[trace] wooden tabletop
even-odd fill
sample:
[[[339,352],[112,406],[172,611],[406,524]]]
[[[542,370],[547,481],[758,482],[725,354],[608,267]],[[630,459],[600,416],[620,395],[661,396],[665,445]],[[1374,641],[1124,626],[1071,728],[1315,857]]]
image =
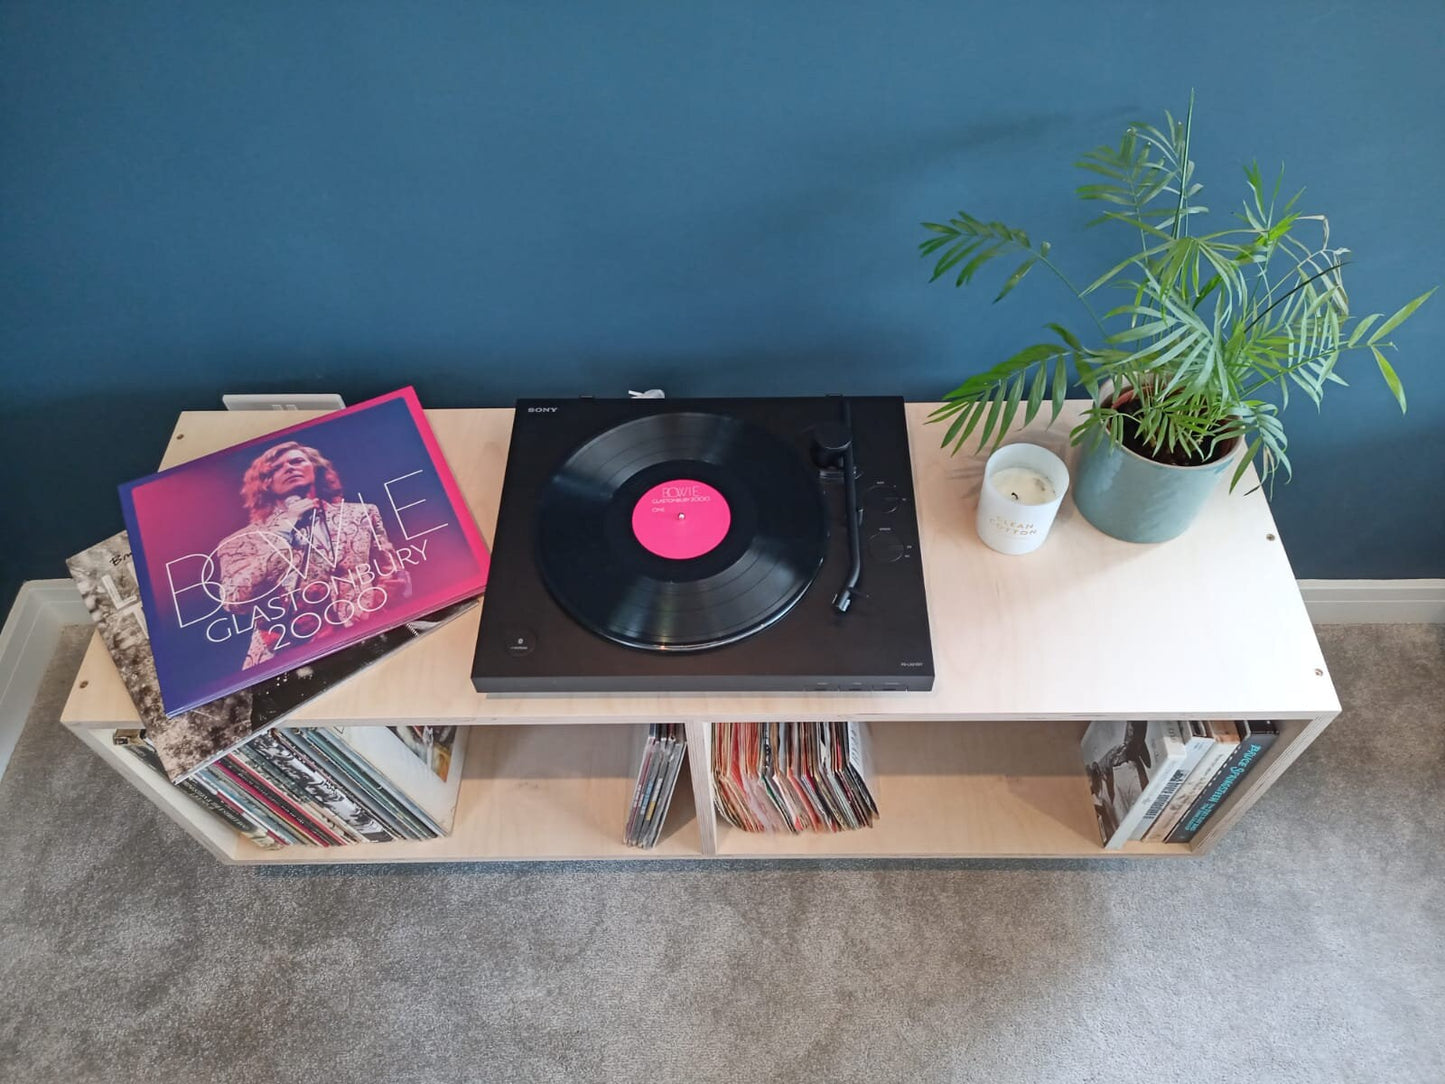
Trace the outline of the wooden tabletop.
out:
[[[748,694],[484,695],[471,689],[470,670],[479,609],[453,622],[301,708],[292,722],[308,724],[408,721],[543,723],[825,718],[957,720],[1086,719],[1101,717],[1302,719],[1338,712],[1338,701],[1267,502],[1249,474],[1233,494],[1222,481],[1191,530],[1169,543],[1141,545],[1111,539],[1087,524],[1067,497],[1046,543],[1032,555],[1001,556],[979,542],[973,523],[985,457],[941,450],[942,428],[925,423],[933,404],[908,404],[910,436],[937,680],[930,693]],[[511,424],[511,409],[430,410],[426,413],[485,538],[493,536]],[[313,416],[259,412],[189,412],[181,416],[161,466],[170,466]],[[136,712],[98,636],[85,657],[61,719],[78,726],[137,725]],[[1046,445],[1075,466],[1067,435],[1085,404],[1071,400],[1052,428],[1039,421],[1009,437]]]

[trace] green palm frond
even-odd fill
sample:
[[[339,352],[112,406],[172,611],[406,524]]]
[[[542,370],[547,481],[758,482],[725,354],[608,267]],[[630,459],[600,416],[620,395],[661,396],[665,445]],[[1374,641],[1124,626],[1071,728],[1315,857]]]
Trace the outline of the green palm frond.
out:
[[[1435,291],[1424,293],[1391,314],[1352,318],[1343,277],[1350,250],[1333,244],[1326,216],[1296,210],[1303,190],[1282,201],[1283,169],[1269,185],[1256,161],[1244,167],[1246,193],[1232,227],[1212,233],[1190,229],[1205,213],[1191,155],[1194,95],[1182,120],[1166,112],[1163,126],[1136,123],[1126,128],[1117,145],[1096,146],[1074,164],[1090,176],[1075,192],[1102,210],[1089,224],[1118,223],[1137,235],[1137,249],[1078,290],[1052,258],[1048,243],[1035,244],[1023,231],[961,211],[944,223],[928,223],[919,254],[934,259],[933,280],[951,275],[957,288],[973,281],[995,260],[1007,259],[1009,269],[994,299],[1003,300],[1041,263],[1073,293],[1099,332],[1091,348],[1058,322],[1047,325],[1059,341],[1036,342],[966,381],[948,394],[933,420],[950,422],[942,443],[955,451],[974,439],[980,449],[1000,443],[1015,421],[1032,422],[1047,401],[1055,419],[1074,379],[1096,399],[1070,437],[1123,443],[1128,432],[1157,452],[1205,458],[1239,438],[1247,451],[1230,485],[1236,486],[1256,459],[1262,484],[1291,469],[1280,411],[1294,391],[1320,406],[1328,384],[1345,385],[1339,368],[1347,353],[1369,351],[1382,380],[1404,411],[1405,389],[1385,351],[1395,348],[1389,338]],[[1127,412],[1098,401],[1105,383],[1135,391]],[[1120,289],[1129,299],[1099,315],[1089,299],[1104,289]],[[1257,397],[1267,388],[1279,397],[1278,405]]]

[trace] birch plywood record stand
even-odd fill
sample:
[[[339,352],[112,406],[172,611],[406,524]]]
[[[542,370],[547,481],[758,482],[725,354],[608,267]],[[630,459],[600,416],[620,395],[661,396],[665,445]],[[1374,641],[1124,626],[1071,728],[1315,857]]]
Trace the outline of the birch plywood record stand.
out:
[[[1190,855],[1206,852],[1337,715],[1338,702],[1266,501],[1246,480],[1233,495],[1221,484],[1198,522],[1180,539],[1156,546],[1119,543],[1090,527],[1067,498],[1045,546],[1033,554],[1009,558],[985,548],[972,526],[984,458],[940,450],[941,430],[925,423],[931,404],[909,404],[908,419],[937,677],[929,693],[697,694],[505,696],[477,694],[469,681],[478,612],[454,621],[303,707],[286,725],[460,724],[471,728],[455,828],[450,838],[326,848],[257,849],[110,742],[111,731],[139,721],[104,645],[92,639],[61,721],[223,860],[234,863],[725,857],[1067,857]],[[1083,730],[1093,718],[1276,720],[1279,740],[1191,844],[1131,843],[1121,852],[1102,849],[1079,748]],[[868,720],[873,738],[879,822],[872,829],[824,835],[763,835],[740,832],[715,815],[708,763],[714,720]],[[503,409],[428,411],[429,419],[485,536],[492,538],[513,412]],[[685,723],[691,772],[680,783],[661,842],[652,850],[622,844],[637,749],[649,722]],[[204,412],[181,415],[162,467],[217,450],[297,420],[263,413]],[[1015,434],[1074,460],[1066,440],[1083,404],[1070,402],[1054,427],[1037,424]],[[1236,599],[1249,599],[1250,621],[1237,621]]]

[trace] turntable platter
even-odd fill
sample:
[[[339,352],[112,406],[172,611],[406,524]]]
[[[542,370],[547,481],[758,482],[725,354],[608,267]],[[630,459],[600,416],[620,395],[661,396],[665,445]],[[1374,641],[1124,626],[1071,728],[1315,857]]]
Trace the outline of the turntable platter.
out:
[[[537,560],[545,585],[557,603],[587,629],[620,644],[653,651],[695,651],[728,644],[758,632],[788,612],[809,588],[825,558],[828,535],[826,504],[817,478],[784,442],[760,426],[723,414],[683,412],[644,416],[610,428],[578,447],[550,478],[542,493],[538,515]]]

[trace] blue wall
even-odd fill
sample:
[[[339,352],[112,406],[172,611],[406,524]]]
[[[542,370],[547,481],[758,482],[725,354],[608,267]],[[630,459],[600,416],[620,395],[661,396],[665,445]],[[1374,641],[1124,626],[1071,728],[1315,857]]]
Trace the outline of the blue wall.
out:
[[[353,400],[412,382],[430,406],[501,405],[522,394],[612,393],[659,384],[673,394],[872,392],[931,398],[1035,336],[1045,319],[1075,317],[1071,298],[1037,274],[1005,303],[927,282],[917,222],[964,208],[1028,228],[1084,279],[1124,241],[1082,228],[1090,211],[1072,199],[1075,155],[1198,94],[1196,156],[1209,203],[1229,210],[1241,195],[1240,164],[1281,162],[1354,253],[1352,300],[1359,312],[1394,306],[1445,278],[1445,138],[1439,112],[1445,100],[1445,3],[1218,2],[1203,7],[1044,0],[1018,3],[557,2],[9,2],[0,7],[0,338],[5,580],[64,575],[63,557],[120,527],[114,484],[154,468],[178,410],[218,407],[220,391],[337,390]],[[1298,480],[1277,490],[1275,507],[1298,574],[1313,577],[1445,577],[1445,303],[1437,299],[1396,337],[1412,408],[1403,420],[1371,371],[1316,412],[1300,403],[1287,415]]]

